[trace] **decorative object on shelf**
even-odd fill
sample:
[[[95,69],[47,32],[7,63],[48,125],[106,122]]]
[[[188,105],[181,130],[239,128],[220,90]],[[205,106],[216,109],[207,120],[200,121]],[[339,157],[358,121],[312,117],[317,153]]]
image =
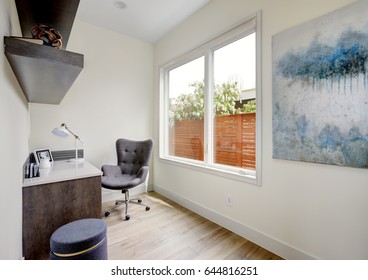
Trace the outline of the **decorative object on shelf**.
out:
[[[31,32],[33,38],[35,39],[39,39],[43,40],[45,45],[54,47],[55,48],[60,49],[62,46],[62,40],[63,40],[62,36],[59,31],[54,28],[44,24],[39,24],[39,25],[32,27]]]
[[[79,136],[74,133],[69,129],[65,123],[63,123],[59,126],[61,127],[54,128],[52,131],[53,134],[62,137],[68,137],[70,133],[71,134],[75,137],[75,158],[71,160],[75,162],[81,162],[85,159],[83,158],[78,158],[78,142],[79,140],[82,144],[83,142],[79,137]]]

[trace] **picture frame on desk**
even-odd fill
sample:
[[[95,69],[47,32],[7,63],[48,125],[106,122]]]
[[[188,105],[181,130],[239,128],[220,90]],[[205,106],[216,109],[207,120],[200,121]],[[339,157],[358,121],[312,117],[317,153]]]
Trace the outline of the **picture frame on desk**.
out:
[[[40,164],[41,159],[48,159],[50,163],[51,166],[53,162],[53,160],[52,155],[50,149],[46,148],[44,149],[39,149],[34,151],[34,157],[37,164]]]

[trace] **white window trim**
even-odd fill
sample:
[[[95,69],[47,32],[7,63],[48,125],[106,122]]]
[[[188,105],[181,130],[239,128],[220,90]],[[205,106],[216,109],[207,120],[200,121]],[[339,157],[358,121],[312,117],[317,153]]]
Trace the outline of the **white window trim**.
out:
[[[160,138],[159,145],[159,159],[163,162],[206,172],[212,174],[242,181],[260,186],[261,184],[261,146],[262,142],[261,131],[261,109],[262,105],[261,94],[262,90],[261,73],[261,11],[258,12],[244,21],[220,35],[212,39],[181,56],[160,67],[160,97],[159,124],[160,130],[159,134]],[[256,111],[256,171],[233,167],[229,167],[225,165],[215,164],[208,165],[205,157],[205,162],[169,155],[164,144],[169,142],[168,123],[168,118],[167,113],[169,109],[167,87],[168,89],[168,72],[173,69],[202,56],[205,56],[205,76],[207,80],[214,73],[209,73],[213,61],[213,57],[207,53],[218,49],[255,31],[256,33],[256,98],[257,102]],[[212,137],[213,125],[209,123],[208,118],[205,118],[205,128],[207,137],[204,140],[204,149],[214,149],[209,143],[214,142],[207,138]],[[205,102],[206,106],[205,111],[206,114],[212,114],[213,100],[209,102]],[[205,156],[212,153],[205,152]],[[211,85],[206,80],[206,85]],[[211,90],[208,86],[206,90]],[[209,94],[205,94],[206,99]]]

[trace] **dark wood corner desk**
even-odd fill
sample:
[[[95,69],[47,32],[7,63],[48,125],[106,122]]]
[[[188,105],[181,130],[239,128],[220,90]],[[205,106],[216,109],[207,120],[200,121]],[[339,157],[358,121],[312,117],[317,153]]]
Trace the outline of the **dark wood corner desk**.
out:
[[[48,174],[40,177],[24,179],[22,191],[23,195],[23,254],[25,259],[48,259],[50,250],[49,241],[53,232],[61,226],[72,221],[85,218],[101,218],[101,178],[102,172],[90,163],[86,161],[79,163],[68,161],[55,161],[50,169]]]

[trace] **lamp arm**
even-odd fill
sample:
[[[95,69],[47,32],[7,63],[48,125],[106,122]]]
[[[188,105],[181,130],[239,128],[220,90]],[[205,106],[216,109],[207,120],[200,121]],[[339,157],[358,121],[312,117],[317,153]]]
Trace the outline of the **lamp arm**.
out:
[[[83,143],[83,142],[79,137],[79,136],[75,134],[69,129],[65,123],[64,123],[60,126],[64,126],[66,130],[67,130],[74,136],[76,140],[78,140]]]

